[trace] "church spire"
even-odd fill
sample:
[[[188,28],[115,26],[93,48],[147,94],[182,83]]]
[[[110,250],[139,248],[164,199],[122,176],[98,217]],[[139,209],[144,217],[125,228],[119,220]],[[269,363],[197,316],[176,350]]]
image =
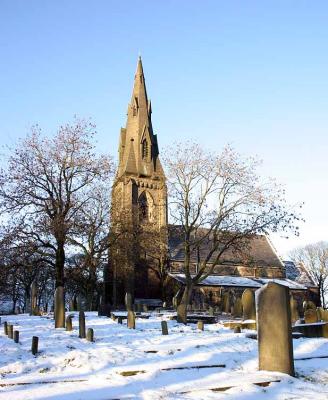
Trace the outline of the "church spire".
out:
[[[131,99],[128,109],[126,127],[121,130],[121,135],[119,151],[120,156],[118,176],[125,174],[130,174],[142,176],[154,176],[163,173],[158,156],[158,152],[157,139],[153,132],[151,117],[151,104],[148,100],[142,61],[140,56],[139,56],[135,75]],[[134,153],[133,162],[131,162],[131,156],[132,152]]]

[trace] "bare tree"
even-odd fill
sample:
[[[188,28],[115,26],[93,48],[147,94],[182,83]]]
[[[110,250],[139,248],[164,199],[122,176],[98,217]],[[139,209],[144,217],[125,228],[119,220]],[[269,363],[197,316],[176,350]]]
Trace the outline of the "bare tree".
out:
[[[219,265],[223,255],[228,251],[243,253],[247,252],[250,241],[255,234],[266,234],[270,232],[291,230],[297,235],[298,229],[295,225],[299,218],[292,209],[287,206],[284,197],[284,190],[272,180],[263,182],[257,173],[258,162],[254,158],[244,159],[229,147],[225,148],[220,155],[205,151],[199,145],[190,143],[184,144],[180,143],[168,150],[165,157],[170,197],[170,214],[172,222],[180,226],[183,239],[185,287],[178,309],[178,319],[182,322],[186,322],[187,308],[191,298],[193,287],[212,273],[215,267]],[[192,274],[193,258],[197,258],[196,272]]]
[[[4,212],[13,219],[22,217],[30,234],[40,241],[45,241],[47,246],[53,251],[55,258],[56,286],[64,286],[65,246],[67,242],[67,238],[75,223],[77,214],[90,200],[89,186],[107,176],[111,170],[111,163],[108,157],[95,155],[95,145],[93,141],[95,130],[94,125],[83,120],[76,120],[71,124],[61,126],[54,137],[43,137],[38,126],[33,128],[31,134],[19,143],[15,150],[11,152],[6,169],[0,169],[0,211]]]
[[[323,241],[308,245],[293,250],[290,254],[291,259],[297,264],[303,264],[306,270],[314,282],[318,287],[319,293],[319,297],[322,307],[326,308],[326,303],[325,298],[328,292],[328,243]]]

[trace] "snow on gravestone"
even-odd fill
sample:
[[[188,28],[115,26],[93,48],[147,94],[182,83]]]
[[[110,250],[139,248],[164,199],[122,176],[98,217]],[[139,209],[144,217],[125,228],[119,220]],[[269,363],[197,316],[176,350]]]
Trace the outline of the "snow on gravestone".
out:
[[[255,304],[254,297],[254,292],[250,289],[245,289],[242,295],[242,300],[243,316],[243,320],[250,320],[248,319],[255,320],[256,318]]]
[[[289,287],[270,282],[255,292],[256,299],[256,310],[258,337],[259,367],[260,370],[274,371],[285,373],[294,376],[293,346],[292,341]]]
[[[62,286],[58,286],[55,291],[55,328],[64,328],[65,326],[65,304],[64,293],[64,289]]]

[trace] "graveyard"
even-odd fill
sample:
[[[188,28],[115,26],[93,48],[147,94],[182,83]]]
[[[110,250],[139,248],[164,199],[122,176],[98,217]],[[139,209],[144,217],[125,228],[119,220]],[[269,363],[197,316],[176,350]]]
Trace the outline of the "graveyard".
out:
[[[52,313],[36,316],[24,314],[2,316],[0,340],[0,399],[107,399],[219,399],[223,398],[240,399],[300,398],[305,399],[328,399],[328,339],[323,337],[310,338],[299,335],[292,339],[295,376],[275,371],[259,370],[258,342],[255,329],[229,327],[230,314],[216,313],[216,322],[209,324],[201,322],[201,317],[209,313],[193,313],[200,319],[198,323],[180,324],[174,318],[174,310],[157,309],[152,311],[135,313],[122,310],[112,313],[111,317],[99,316],[97,312],[83,312],[85,320],[81,335],[79,312],[66,312],[66,328],[56,328]],[[20,334],[18,344],[4,333],[5,322]],[[32,336],[38,337],[38,349],[34,355],[31,351]],[[279,316],[273,315],[273,325],[280,323]],[[133,323],[128,322],[128,313],[133,313]],[[271,353],[282,353],[278,348],[274,349],[271,344]],[[94,337],[89,338],[90,327],[93,331]],[[261,343],[270,349],[270,343]]]

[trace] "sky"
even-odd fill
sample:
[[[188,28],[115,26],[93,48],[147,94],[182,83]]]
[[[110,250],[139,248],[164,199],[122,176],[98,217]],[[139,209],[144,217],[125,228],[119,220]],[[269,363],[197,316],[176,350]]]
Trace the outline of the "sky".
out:
[[[279,235],[272,236],[272,242],[284,258],[292,248],[321,240],[328,240],[327,186],[328,156],[328,1],[253,1],[187,0],[173,1],[47,0],[0,0],[0,144],[12,146],[29,132],[32,125],[38,123],[46,134],[53,134],[59,125],[73,120],[74,115],[91,119],[97,126],[98,149],[116,155],[120,128],[124,126],[138,55],[142,56],[148,94],[152,102],[154,132],[158,135],[160,149],[176,141],[192,140],[219,152],[227,142],[244,155],[256,155],[263,160],[261,175],[274,177],[286,187],[288,201],[293,204],[304,201],[303,216],[306,221],[300,228],[300,237],[283,238]]]

